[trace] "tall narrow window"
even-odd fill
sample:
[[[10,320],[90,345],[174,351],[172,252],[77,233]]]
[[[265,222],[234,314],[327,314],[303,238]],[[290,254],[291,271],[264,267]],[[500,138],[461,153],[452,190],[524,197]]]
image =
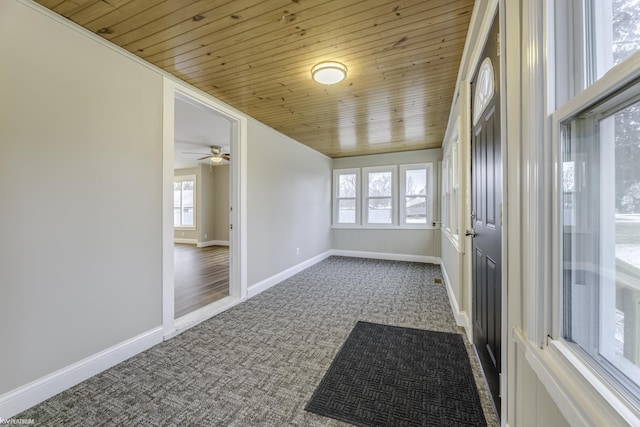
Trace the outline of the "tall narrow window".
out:
[[[442,228],[446,231],[450,231],[450,199],[451,197],[449,164],[450,162],[450,155],[451,154],[447,153],[444,158],[442,164],[442,204],[441,202],[442,210],[441,214],[442,222]]]
[[[422,163],[420,164],[400,165],[401,185],[400,191],[401,225],[425,225],[432,220],[431,216],[432,208],[429,204],[431,189],[431,164]]]
[[[191,175],[187,176],[179,176],[174,178],[174,227],[195,227],[195,176]]]
[[[459,220],[459,183],[460,179],[459,176],[460,172],[459,161],[459,145],[460,119],[458,118],[456,122],[456,126],[452,135],[451,142],[451,165],[449,169],[450,177],[449,176],[450,196],[450,231],[454,238],[458,238]]]
[[[588,360],[624,394],[631,397],[640,395],[640,166],[640,82],[624,90],[564,121],[561,126],[562,175],[563,284],[564,306],[564,334],[566,340],[575,344]]]
[[[377,167],[363,168],[363,176],[365,185],[364,200],[364,223],[370,225],[389,225],[396,224],[396,210],[394,206],[395,192],[395,182],[396,166],[386,166],[384,167]]]
[[[359,202],[358,198],[359,194],[359,169],[349,169],[345,170],[334,170],[334,219],[333,221],[335,225],[354,225],[359,223]]]

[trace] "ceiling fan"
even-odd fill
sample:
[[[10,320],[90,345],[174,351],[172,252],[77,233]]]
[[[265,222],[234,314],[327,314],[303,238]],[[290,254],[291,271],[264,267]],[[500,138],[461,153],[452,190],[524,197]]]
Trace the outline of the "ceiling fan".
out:
[[[210,147],[212,153],[208,154],[204,153],[187,152],[183,152],[183,154],[192,154],[203,155],[205,156],[197,159],[198,160],[202,160],[210,158],[211,162],[215,163],[219,163],[223,160],[230,161],[230,153],[223,153],[223,147],[214,145]]]

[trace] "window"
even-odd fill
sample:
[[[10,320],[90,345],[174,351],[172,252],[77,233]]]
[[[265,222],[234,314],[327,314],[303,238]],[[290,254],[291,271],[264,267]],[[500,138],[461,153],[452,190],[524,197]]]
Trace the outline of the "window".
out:
[[[446,153],[443,160],[442,165],[442,215],[441,213],[442,221],[442,225],[443,229],[447,231],[450,230],[450,211],[449,213],[451,195],[449,179],[450,159],[449,153]]]
[[[396,167],[394,166],[363,168],[363,178],[365,185],[365,191],[363,200],[364,210],[364,218],[363,223],[370,225],[388,225],[396,223],[395,219],[396,211],[394,202],[395,196],[394,192]]]
[[[345,170],[334,170],[334,224],[338,225],[343,224],[347,224],[354,225],[359,223],[359,202],[358,197],[360,192],[359,185],[359,181],[360,169],[347,169]]]
[[[576,23],[583,25],[582,38],[572,49],[585,52],[581,72],[573,73],[577,82],[574,97],[558,109],[555,116],[559,138],[557,195],[559,203],[558,217],[560,238],[558,298],[561,302],[557,333],[618,393],[640,410],[640,277],[640,149],[640,54],[633,54],[640,49],[640,0],[584,0]],[[572,65],[567,64],[568,74]]]
[[[561,127],[562,171],[563,246],[564,338],[573,344],[623,391],[636,396],[640,395],[640,166],[640,82],[562,122]]]
[[[585,67],[587,85],[593,83],[611,69],[629,57],[640,49],[640,2],[636,0],[589,0],[584,3],[586,19],[586,33],[587,57],[585,62],[589,65]]]
[[[458,117],[448,146],[445,149],[442,171],[442,228],[451,237],[455,240],[458,238],[459,206],[459,160],[458,156],[459,150],[459,128],[460,118]]]
[[[191,228],[195,227],[195,186],[196,178],[192,175],[187,176],[174,177],[174,227],[186,227]]]
[[[473,122],[475,125],[495,92],[494,85],[494,73],[492,64],[490,58],[485,58],[480,67],[478,73],[477,83],[476,87],[475,100],[473,108],[474,113]]]
[[[401,211],[401,224],[404,225],[426,224],[431,221],[430,213],[432,208],[429,205],[429,196],[431,192],[431,183],[430,181],[431,173],[427,171],[431,168],[431,164],[422,163],[422,164],[400,165],[401,181],[401,189],[400,187],[401,199],[400,203]]]
[[[333,171],[333,227],[358,227],[394,228],[398,227],[413,228],[432,228],[433,200],[433,163],[420,163],[416,164],[392,165],[347,169],[337,169]],[[398,180],[398,168],[400,173]]]
[[[454,238],[458,238],[459,218],[459,171],[460,171],[458,154],[460,121],[458,117],[451,140],[451,165],[449,169],[450,176],[449,181],[451,195],[450,196],[450,231]]]

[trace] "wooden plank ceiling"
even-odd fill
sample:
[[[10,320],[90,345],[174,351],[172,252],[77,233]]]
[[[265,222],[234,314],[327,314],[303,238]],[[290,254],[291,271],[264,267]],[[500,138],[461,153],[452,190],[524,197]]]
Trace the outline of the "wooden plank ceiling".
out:
[[[44,6],[302,143],[333,158],[338,157],[440,147],[447,122],[462,52],[473,6],[472,0],[68,0],[36,0]],[[347,78],[338,84],[327,86],[312,81],[310,71],[315,64],[326,60],[343,62],[348,68]]]

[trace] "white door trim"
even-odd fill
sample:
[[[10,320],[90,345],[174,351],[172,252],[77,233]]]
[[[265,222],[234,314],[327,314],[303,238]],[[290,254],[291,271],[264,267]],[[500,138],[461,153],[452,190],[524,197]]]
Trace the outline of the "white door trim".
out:
[[[181,331],[176,329],[174,300],[173,209],[173,197],[174,101],[177,92],[213,109],[229,118],[232,122],[231,152],[233,157],[230,177],[231,187],[231,205],[234,209],[230,213],[230,220],[234,227],[230,230],[231,252],[229,298],[225,298],[225,307],[216,306],[216,310],[199,310],[200,319],[190,319],[189,326],[193,326],[209,317],[235,305],[240,301],[247,298],[247,238],[246,234],[247,224],[246,206],[247,194],[247,118],[209,95],[174,79],[164,77],[163,135],[163,189],[162,228],[163,246],[162,251],[163,267],[162,292],[163,296],[162,313],[163,336],[166,340]]]

